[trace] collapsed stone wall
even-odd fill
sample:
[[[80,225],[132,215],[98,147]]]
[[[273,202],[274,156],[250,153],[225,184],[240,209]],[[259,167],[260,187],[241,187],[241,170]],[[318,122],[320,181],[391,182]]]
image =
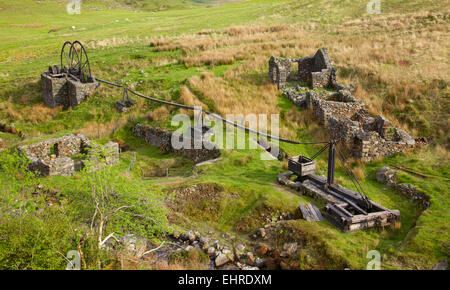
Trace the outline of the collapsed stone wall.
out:
[[[282,93],[298,106],[309,108],[320,124],[327,128],[332,139],[342,141],[347,144],[353,157],[368,161],[414,148],[415,140],[405,131],[395,127],[390,121],[381,116],[374,118],[367,113],[364,102],[352,95],[353,86],[345,86],[337,82],[336,75],[337,71],[334,67],[326,49],[322,47],[315,55],[299,59],[283,59],[272,57],[269,62],[269,75],[272,82],[277,81]],[[284,83],[282,77],[273,78],[273,72],[283,71],[285,76],[288,66],[290,71],[290,66],[285,63],[299,62],[299,69],[296,77],[289,75]],[[301,86],[289,87],[285,83],[290,80],[299,80],[307,83],[308,87]]]
[[[160,128],[145,126],[137,123],[133,130],[134,134],[142,139],[150,145],[156,146],[165,151],[180,153],[197,163],[217,158],[220,156],[220,151],[217,146],[204,138],[194,139],[186,134],[180,135],[174,132],[164,130]],[[185,139],[182,138],[188,138],[188,142],[190,142],[190,149],[186,148],[176,149],[172,146],[172,140],[173,136],[181,142]],[[201,149],[194,149],[199,147],[198,144],[201,144]]]
[[[96,146],[92,145],[90,140],[82,134],[76,135],[72,134],[63,137],[50,139],[45,141],[29,145],[18,147],[19,152],[25,155],[30,160],[30,164],[28,168],[30,171],[37,172],[39,176],[69,176],[73,175],[75,171],[84,167],[84,161],[72,159],[75,155],[93,153],[97,150],[101,150]],[[112,165],[117,163],[119,159],[119,147],[117,143],[113,142],[108,142],[105,146],[107,154],[105,164]]]
[[[419,203],[420,207],[424,210],[430,207],[431,203],[430,202],[430,196],[423,192],[419,190],[411,184],[397,184],[397,172],[394,170],[386,166],[385,166],[378,170],[376,174],[376,178],[378,181],[383,183],[398,190],[399,193],[414,201]]]

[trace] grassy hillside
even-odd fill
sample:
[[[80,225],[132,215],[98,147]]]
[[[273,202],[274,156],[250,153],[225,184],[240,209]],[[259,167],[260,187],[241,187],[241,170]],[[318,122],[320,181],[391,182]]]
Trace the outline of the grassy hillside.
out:
[[[127,144],[133,149],[122,154],[120,165],[112,168],[110,174],[126,179],[130,186],[121,193],[124,199],[136,200],[149,194],[170,209],[174,206],[167,199],[180,186],[187,187],[193,184],[216,184],[223,192],[218,203],[201,202],[201,206],[188,200],[181,209],[164,213],[169,221],[160,220],[165,226],[146,232],[149,237],[160,238],[159,232],[174,227],[234,232],[245,239],[252,230],[262,225],[261,213],[275,214],[295,210],[299,201],[311,201],[276,185],[276,175],[287,169],[279,161],[260,161],[258,150],[223,150],[223,161],[199,170],[194,178],[141,180],[141,171],[157,168],[161,164],[180,163],[183,169],[191,169],[193,164],[177,155],[167,155],[135,138],[130,131],[136,121],[168,127],[170,117],[180,111],[139,100],[139,106],[126,115],[113,110],[115,101],[121,98],[121,90],[103,86],[91,99],[72,110],[46,108],[41,99],[39,76],[48,66],[58,63],[60,48],[64,41],[77,39],[86,44],[94,76],[122,82],[147,95],[188,104],[199,104],[218,113],[280,113],[282,121],[280,135],[299,140],[325,140],[327,135],[308,113],[293,106],[267,79],[267,62],[270,56],[299,57],[313,54],[319,48],[325,46],[338,67],[341,82],[357,84],[356,95],[367,103],[370,113],[385,115],[416,136],[432,136],[437,144],[405,154],[400,154],[364,165],[358,162],[352,164],[370,197],[384,206],[402,211],[401,229],[372,230],[343,234],[328,222],[308,223],[302,220],[293,220],[283,224],[286,239],[299,239],[300,234],[311,240],[305,250],[315,258],[326,252],[328,263],[317,261],[305,268],[346,267],[365,268],[367,250],[376,249],[382,253],[383,268],[424,269],[449,256],[449,173],[448,100],[449,66],[448,62],[449,30],[448,1],[383,1],[382,15],[368,15],[364,9],[368,1],[278,1],[258,0],[207,5],[183,1],[117,1],[125,5],[117,5],[112,1],[83,1],[82,15],[67,15],[63,1],[0,1],[0,120],[22,132],[24,137],[0,132],[0,150],[80,131],[101,144],[111,139]],[[85,176],[30,179],[30,187],[38,183],[61,192],[61,203],[56,209],[43,200],[33,199],[29,188],[11,187],[7,180],[14,180],[5,170],[0,173],[2,193],[2,235],[16,236],[8,242],[0,242],[0,268],[62,268],[66,263],[53,248],[63,253],[79,245],[94,258],[101,254],[90,250],[89,223],[92,209],[81,206],[89,195],[89,189],[76,186]],[[417,205],[376,181],[375,173],[382,165],[397,164],[434,176],[427,180],[401,171],[399,178],[401,182],[411,183],[431,196],[431,207],[422,214]],[[37,210],[21,216],[29,240],[22,240],[12,233],[21,226],[10,215],[12,209],[25,205]],[[25,252],[37,244],[36,233],[44,237],[42,255],[35,260],[27,255],[13,256],[15,251]],[[282,148],[290,154],[312,155],[318,148],[282,144]],[[351,188],[352,184],[339,166],[337,174],[339,183]],[[55,244],[50,224],[57,222],[62,242]],[[326,160],[324,155],[318,162],[319,171],[325,174]],[[20,197],[18,203],[12,203],[9,194]],[[126,192],[132,188],[142,188],[129,196]],[[128,169],[136,153],[135,167],[128,171]],[[21,174],[12,176],[21,184]],[[129,222],[126,216],[116,222]],[[162,2],[170,9],[159,9]],[[138,228],[124,229],[125,234]]]

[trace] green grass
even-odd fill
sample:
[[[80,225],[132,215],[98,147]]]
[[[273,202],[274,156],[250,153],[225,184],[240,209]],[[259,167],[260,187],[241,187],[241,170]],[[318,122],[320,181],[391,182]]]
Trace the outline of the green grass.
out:
[[[298,1],[279,1],[257,0],[213,6],[182,1],[133,1],[121,1],[130,4],[139,11],[133,12],[125,7],[110,6],[110,1],[85,1],[81,15],[67,15],[63,1],[12,1],[0,0],[0,104],[10,104],[18,111],[41,103],[39,76],[48,66],[58,63],[60,47],[64,41],[78,39],[87,45],[93,73],[97,77],[114,81],[122,80],[126,85],[135,85],[136,90],[150,96],[178,101],[181,86],[188,84],[188,79],[205,71],[220,76],[242,63],[221,66],[187,67],[177,61],[182,51],[156,52],[149,47],[149,39],[153,37],[172,36],[195,33],[205,29],[219,30],[234,25],[270,23],[332,24],[364,16],[366,1],[324,1],[320,0]],[[449,256],[449,165],[443,160],[437,160],[431,148],[417,151],[413,154],[401,154],[368,164],[364,169],[366,179],[363,185],[370,198],[388,208],[400,210],[402,227],[398,231],[376,229],[352,233],[341,233],[327,221],[308,223],[302,220],[290,221],[288,227],[313,239],[337,261],[343,260],[351,268],[364,269],[367,262],[366,251],[373,249],[381,251],[383,268],[430,268],[432,264]],[[276,175],[284,171],[279,161],[260,161],[261,150],[222,150],[222,161],[198,170],[198,177],[176,186],[188,186],[194,183],[214,183],[223,187],[226,196],[219,203],[211,205],[220,209],[221,214],[212,219],[202,210],[210,204],[190,208],[189,215],[177,220],[179,227],[215,228],[219,231],[233,231],[237,226],[246,222],[256,227],[262,225],[257,216],[265,207],[276,213],[296,210],[299,202],[312,202],[310,198],[274,186]],[[121,90],[105,87],[88,100],[73,110],[64,110],[55,114],[50,120],[34,123],[26,119],[18,120],[8,115],[7,110],[0,110],[0,118],[24,132],[26,139],[0,132],[0,139],[6,148],[69,134],[96,120],[103,124],[122,117],[114,108],[115,101],[121,98]],[[193,163],[178,155],[164,153],[132,135],[130,127],[137,122],[151,123],[144,117],[146,113],[157,108],[155,104],[144,102],[137,117],[129,117],[128,123],[115,132],[95,139],[101,142],[120,138],[134,150],[121,154],[121,164],[114,169],[116,174],[125,173],[136,152],[136,164],[128,176],[132,185],[165,198],[175,186],[160,185],[173,179],[142,180],[140,169],[155,166],[160,162],[180,160],[184,169],[192,169]],[[376,169],[392,163],[401,165],[434,176],[430,179],[423,179],[400,171],[399,181],[413,184],[431,196],[432,206],[421,215],[417,205],[375,180]],[[397,1],[382,2],[386,11],[405,12],[423,9],[437,10],[444,5],[430,1]],[[69,197],[77,183],[76,176],[43,178],[38,180],[47,186],[59,189]],[[281,148],[290,154],[313,155],[319,148],[304,145],[280,144]],[[282,116],[295,106],[281,95],[277,100]],[[295,131],[298,140],[313,141],[314,137],[307,127]],[[337,176],[342,178],[344,186],[353,187],[342,168],[337,167]],[[318,159],[319,172],[325,173],[326,158],[325,154]],[[171,126],[168,118],[156,124],[167,128]],[[154,64],[160,59],[167,59],[169,64],[160,66]]]

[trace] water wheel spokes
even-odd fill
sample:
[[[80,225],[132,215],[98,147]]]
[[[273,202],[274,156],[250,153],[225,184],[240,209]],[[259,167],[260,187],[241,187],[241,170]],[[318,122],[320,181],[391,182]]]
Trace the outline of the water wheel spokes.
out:
[[[70,50],[71,52],[72,43],[68,41],[64,43],[64,44],[61,51],[61,71],[66,71],[68,72],[72,66],[71,67],[70,56]]]
[[[80,81],[84,82],[88,82],[92,79],[91,75],[91,71],[88,57],[85,49],[79,41],[75,41],[72,45],[70,53],[70,57],[72,61],[72,73],[79,77]]]

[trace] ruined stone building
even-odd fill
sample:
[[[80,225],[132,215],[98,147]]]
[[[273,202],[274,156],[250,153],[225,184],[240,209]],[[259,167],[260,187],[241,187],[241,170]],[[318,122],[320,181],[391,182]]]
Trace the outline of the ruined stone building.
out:
[[[345,86],[337,82],[336,75],[337,70],[333,65],[326,49],[321,47],[314,56],[297,59],[285,59],[272,56],[269,61],[269,80],[278,85],[284,95],[290,99],[296,105],[310,109],[319,123],[328,129],[331,138],[344,142],[350,150],[353,157],[366,161],[370,161],[385,156],[389,156],[396,152],[401,152],[413,148],[416,141],[405,131],[396,127],[388,120],[381,116],[372,117],[367,113],[364,102],[352,95],[353,86]],[[291,71],[291,66],[298,62],[298,70]]]
[[[50,139],[45,141],[29,145],[19,147],[18,149],[20,153],[25,155],[30,160],[29,169],[30,171],[37,172],[39,176],[72,176],[76,170],[81,170],[84,166],[84,159],[76,159],[72,158],[80,154],[89,154],[92,150],[96,150],[88,138],[81,134],[77,135],[71,134],[63,137]],[[118,143],[112,142],[108,142],[105,146],[107,153],[105,157],[105,161],[106,165],[112,165],[117,163],[119,159],[119,147]]]
[[[334,68],[326,48],[320,48],[313,57],[309,56],[298,59],[293,59],[281,58],[272,56],[269,61],[269,78],[272,82],[277,83],[278,87],[282,88],[285,83],[289,81],[300,81],[308,84],[313,89],[332,87],[336,85],[336,69]],[[292,65],[297,65],[297,69],[292,71]]]
[[[197,163],[217,158],[221,155],[219,148],[213,143],[207,140],[208,133],[201,130],[200,128],[200,138],[196,139],[194,134],[185,134],[181,135],[174,132],[155,127],[151,127],[139,124],[136,124],[133,131],[136,136],[143,139],[148,144],[159,147],[162,150],[170,152],[182,153],[181,154]],[[172,140],[173,135],[181,141],[186,137],[190,144],[190,148],[185,148],[177,149],[173,147]],[[194,146],[196,142],[200,142],[198,147]],[[192,127],[188,130],[193,131]]]

